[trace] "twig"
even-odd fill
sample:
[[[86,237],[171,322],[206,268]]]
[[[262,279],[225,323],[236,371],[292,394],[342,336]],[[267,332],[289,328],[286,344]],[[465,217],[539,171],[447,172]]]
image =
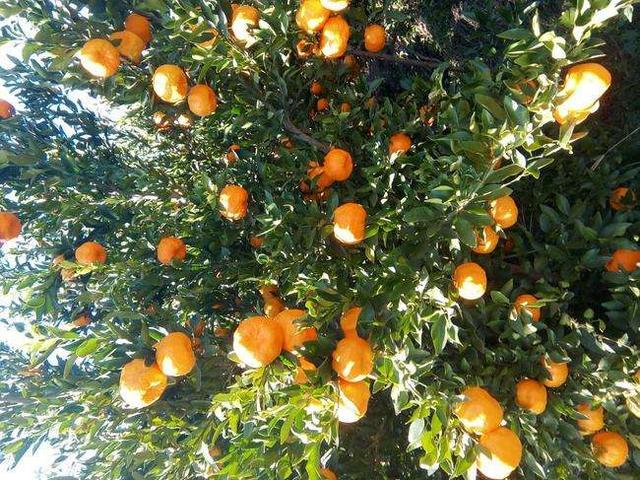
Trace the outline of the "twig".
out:
[[[603,154],[597,157],[593,164],[591,168],[594,172],[603,160],[605,156],[640,130],[640,126],[632,131],[611,147]]]
[[[395,56],[394,55],[374,53],[358,50],[351,50],[348,52],[355,56],[366,57],[389,62],[402,63],[418,67],[431,68],[443,62],[439,59],[426,57],[422,60],[413,59]]]
[[[303,141],[326,153],[330,150],[329,146],[317,140],[305,133],[293,124],[289,118],[285,117],[283,121],[283,126],[286,130],[294,135]]]

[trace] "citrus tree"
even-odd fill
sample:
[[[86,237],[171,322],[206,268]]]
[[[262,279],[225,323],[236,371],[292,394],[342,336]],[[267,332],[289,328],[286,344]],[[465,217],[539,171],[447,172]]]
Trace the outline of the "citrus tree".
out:
[[[624,84],[600,58],[608,45],[596,36],[632,17],[633,0],[514,3],[448,10],[458,26],[435,41],[427,25],[443,13],[413,2],[351,2],[344,0],[305,0],[301,2],[95,1],[1,0],[3,42],[13,64],[0,77],[20,103],[0,102],[1,259],[3,293],[10,299],[3,321],[29,339],[28,352],[2,347],[0,357],[7,379],[0,387],[1,456],[16,462],[29,450],[50,442],[82,468],[81,478],[112,479],[201,478],[472,478],[634,479],[640,468],[639,386],[640,290],[636,166],[585,137],[593,118],[606,92]],[[614,142],[598,130],[595,138],[612,148]]]

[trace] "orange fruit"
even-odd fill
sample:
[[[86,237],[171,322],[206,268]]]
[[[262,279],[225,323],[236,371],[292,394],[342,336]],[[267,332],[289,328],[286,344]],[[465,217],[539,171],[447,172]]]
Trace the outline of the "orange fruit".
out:
[[[564,88],[557,96],[563,99],[553,112],[554,118],[560,125],[572,121],[581,121],[598,108],[598,100],[609,88],[612,78],[610,73],[606,68],[596,63],[586,63],[571,67],[566,74]]]
[[[604,425],[604,410],[602,406],[592,408],[590,404],[584,403],[577,406],[576,411],[587,418],[585,419],[577,419],[576,421],[581,434],[586,436],[597,432],[603,429]]]
[[[0,118],[5,119],[5,120],[10,118],[14,115],[15,111],[13,105],[7,101],[5,100],[0,99]]]
[[[322,5],[320,0],[302,0],[295,17],[296,23],[300,29],[308,33],[312,33],[320,31],[332,13]]]
[[[499,242],[499,236],[491,226],[485,226],[482,230],[482,232],[476,234],[476,247],[473,248],[472,251],[479,254],[489,254],[493,252],[496,248]]]
[[[260,12],[254,7],[245,5],[231,4],[232,10],[231,29],[236,39],[244,43],[255,39],[251,30],[257,27],[260,19]]]
[[[550,360],[545,359],[545,356],[540,359],[542,364],[548,372],[547,378],[541,381],[546,387],[555,388],[562,386],[567,380],[569,372],[569,368],[567,363],[556,363]]]
[[[159,98],[168,103],[176,103],[182,101],[186,98],[188,90],[188,80],[186,75],[180,66],[169,64],[164,64],[157,68],[154,73],[152,79],[153,90]]]
[[[218,103],[216,94],[214,90],[208,86],[203,84],[198,84],[191,88],[189,91],[187,99],[188,107],[193,114],[203,117],[215,112]]]
[[[338,387],[339,395],[337,413],[338,420],[343,423],[353,423],[357,421],[365,415],[368,407],[368,403],[371,395],[368,384],[364,381],[350,382],[340,378],[338,381]]]
[[[109,39],[113,42],[115,39],[115,45],[120,55],[128,59],[135,64],[140,63],[142,52],[145,48],[145,42],[134,33],[124,30],[125,31],[116,32],[110,35]]]
[[[304,343],[317,340],[318,336],[317,331],[314,327],[305,327],[295,321],[306,315],[305,311],[298,309],[284,309],[274,317],[274,321],[279,324],[284,336],[283,349],[287,351],[292,352],[303,346]]]
[[[636,270],[640,261],[640,251],[628,249],[617,249],[612,255],[612,257],[605,267],[608,272],[616,272],[621,269],[627,272],[632,272]]]
[[[123,368],[121,372],[119,386],[119,392],[122,399],[132,408],[143,408],[153,403],[159,399],[167,386],[167,377],[162,372],[156,363],[150,366],[146,366],[143,359],[134,359],[127,363]]]
[[[348,23],[342,16],[338,15],[330,18],[324,25],[322,30],[320,42],[320,51],[326,58],[331,59],[339,58],[344,55],[348,47],[348,43],[350,36],[350,28]]]
[[[252,368],[264,367],[276,359],[280,354],[282,350],[284,341],[284,336],[280,325],[276,322],[265,317],[259,316],[254,316],[241,321],[233,335],[233,349],[236,354],[242,363]]]
[[[243,187],[236,185],[226,185],[220,193],[219,198],[220,203],[223,209],[221,213],[226,218],[233,221],[242,219],[246,216],[248,207],[248,192]]]
[[[317,111],[324,111],[329,109],[329,102],[326,98],[322,98],[318,100],[317,103],[316,107]]]
[[[321,468],[320,471],[321,475],[324,480],[338,480],[338,478],[335,473],[331,470],[327,468]]]
[[[167,130],[170,126],[170,120],[167,114],[161,111],[155,111],[152,117],[154,124],[159,130]]]
[[[469,300],[476,300],[483,296],[486,290],[487,284],[487,278],[484,269],[474,262],[469,262],[460,265],[456,268],[453,274],[453,281],[454,285],[457,290],[460,297]]]
[[[518,466],[522,457],[522,445],[517,435],[509,429],[504,427],[500,427],[492,431],[484,434],[480,438],[479,443],[480,447],[477,458],[477,466],[479,471],[486,477],[490,479],[501,480],[507,478]]]
[[[538,300],[535,296],[527,294],[523,294],[518,296],[515,300],[514,305],[516,310],[520,313],[524,311],[528,313],[531,317],[532,321],[536,322],[540,320],[541,316],[541,308],[537,307],[527,306],[538,302]]]
[[[354,55],[350,54],[348,54],[344,56],[343,61],[344,66],[350,70],[357,70],[359,67],[357,60]]]
[[[340,326],[345,336],[357,336],[357,323],[360,315],[362,311],[362,307],[352,307],[342,314],[340,321]]]
[[[334,12],[338,12],[346,9],[349,5],[350,0],[320,0],[323,6],[327,9]]]
[[[299,364],[296,370],[296,374],[294,378],[294,383],[300,385],[298,384],[303,384],[308,383],[309,379],[306,373],[308,371],[314,371],[317,369],[315,365],[304,357],[299,357]]]
[[[466,398],[455,405],[453,411],[460,421],[462,425],[468,432],[480,435],[498,428],[503,418],[503,410],[497,400],[484,389],[480,387],[466,387],[462,393]]]
[[[348,102],[344,102],[340,105],[340,109],[341,113],[346,113],[351,111],[351,106]]]
[[[116,48],[108,40],[102,39],[93,39],[86,42],[80,51],[79,56],[82,67],[90,74],[96,77],[105,78],[112,76],[116,73],[120,65],[120,54]]]
[[[285,309],[283,302],[279,298],[275,297],[271,297],[265,300],[264,311],[265,315],[269,318],[273,318]]]
[[[257,249],[262,247],[264,243],[264,239],[265,238],[253,235],[249,237],[249,242],[252,247]]]
[[[325,167],[317,166],[314,161],[310,163],[310,168],[307,172],[307,174],[311,180],[315,180],[315,185],[317,191],[321,192],[332,185],[336,181],[325,172]]]
[[[333,232],[336,239],[341,243],[347,245],[355,245],[360,243],[365,239],[367,213],[362,205],[355,203],[346,203],[341,205],[334,211],[333,220]]]
[[[141,15],[134,13],[132,13],[125,19],[124,26],[126,30],[135,34],[144,42],[147,43],[152,39],[151,26],[149,19]]]
[[[192,345],[191,338],[182,332],[171,332],[156,344],[156,362],[162,372],[168,376],[180,376],[188,374],[195,366],[196,360]]]
[[[386,33],[384,27],[378,24],[371,24],[366,27],[364,33],[364,41],[365,49],[370,52],[376,53],[384,49],[386,41]]]
[[[308,58],[312,54],[313,54],[317,47],[317,45],[304,39],[300,39],[296,44],[296,49],[297,55],[301,58]]]
[[[355,336],[351,336],[341,340],[337,343],[336,347],[332,354],[332,367],[339,377],[350,382],[357,382],[365,379],[373,371],[373,352],[368,342],[360,337]]]
[[[90,318],[85,314],[82,314],[78,316],[72,321],[72,325],[77,328],[80,328],[88,326],[91,322]]]
[[[610,197],[609,202],[610,207],[614,210],[619,211],[632,209],[636,202],[636,196],[633,191],[626,187],[619,187],[613,191]]]
[[[0,212],[0,240],[5,241],[11,240],[19,236],[22,230],[22,224],[18,217],[14,214],[9,212]]]
[[[606,467],[615,468],[623,465],[627,460],[629,452],[629,448],[626,439],[616,432],[605,431],[594,434],[592,441],[592,449],[597,460]]]
[[[241,148],[240,146],[236,144],[232,144],[229,148],[229,149],[226,155],[226,163],[229,165],[235,163],[235,162],[238,158],[238,156],[236,152],[240,150]]]
[[[282,146],[289,150],[294,148],[294,142],[288,137],[283,137],[281,140],[281,142]]]
[[[523,379],[516,386],[516,402],[519,406],[536,414],[540,414],[545,411],[547,404],[547,391],[546,387],[536,380],[530,379]]]
[[[324,156],[324,173],[335,181],[344,181],[349,178],[353,170],[353,162],[350,153],[342,149],[334,148]]]
[[[107,257],[107,252],[101,244],[92,241],[88,241],[79,246],[75,251],[75,256],[77,263],[85,265],[97,263],[98,264],[105,264]]]
[[[412,142],[410,137],[404,133],[400,132],[391,136],[388,147],[389,155],[398,154],[398,155],[406,153],[412,146]]]
[[[323,93],[324,90],[322,85],[318,81],[314,81],[311,85],[310,87],[310,91],[312,94],[317,96]]]
[[[172,236],[161,238],[157,248],[157,259],[163,264],[168,265],[175,261],[182,261],[186,256],[186,246],[182,239]]]
[[[516,203],[510,196],[504,196],[492,201],[490,205],[490,213],[497,225],[504,229],[510,228],[512,226],[517,222],[518,210]]]

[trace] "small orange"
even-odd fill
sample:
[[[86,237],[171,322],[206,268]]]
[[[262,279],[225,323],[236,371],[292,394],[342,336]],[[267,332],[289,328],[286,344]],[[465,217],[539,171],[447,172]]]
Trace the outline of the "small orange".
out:
[[[514,306],[519,313],[526,312],[532,317],[532,321],[536,322],[540,320],[541,316],[541,308],[537,307],[529,306],[528,305],[537,303],[539,299],[532,295],[526,294],[522,294],[515,299]]]
[[[89,316],[85,314],[82,314],[78,316],[72,321],[72,325],[77,328],[80,328],[88,326],[91,322]]]
[[[19,236],[22,230],[22,224],[18,217],[14,214],[9,212],[0,212],[0,240],[5,241],[11,240]]]
[[[88,241],[79,246],[75,251],[75,256],[77,263],[85,265],[97,263],[98,264],[105,264],[107,257],[107,252],[101,244],[92,241]]]
[[[79,53],[80,62],[84,69],[90,74],[96,77],[105,78],[112,76],[117,72],[120,65],[120,54],[116,48],[108,40],[102,39],[92,39],[85,43]]]
[[[572,121],[582,122],[587,116],[598,108],[598,101],[603,94],[607,91],[611,83],[612,77],[609,71],[601,65],[596,63],[584,63],[570,68],[567,73],[565,79],[565,84],[563,90],[559,93],[559,97],[564,98],[554,111],[553,114],[555,119],[559,124],[563,124]]]
[[[219,197],[219,201],[222,207],[221,214],[228,219],[233,221],[242,219],[246,216],[248,207],[248,200],[249,196],[247,191],[242,187],[238,185],[227,185],[221,190]]]
[[[264,238],[259,236],[251,235],[249,239],[249,242],[252,247],[257,249],[262,247],[264,243]]]
[[[320,0],[323,6],[327,9],[334,12],[338,12],[346,9],[349,5],[350,0]]]
[[[131,13],[125,20],[124,26],[126,30],[135,34],[144,42],[147,43],[152,39],[151,26],[149,19],[141,15],[135,13]]]
[[[405,153],[412,147],[412,142],[410,137],[404,133],[398,132],[391,136],[388,147],[389,155],[393,155],[395,154],[400,155]]]
[[[472,251],[478,254],[489,254],[493,252],[496,248],[499,242],[499,236],[491,226],[485,226],[482,230],[482,232],[476,234],[476,247],[473,248]]]
[[[296,23],[300,29],[308,33],[312,33],[320,31],[332,13],[322,5],[320,0],[302,0],[295,17]]]
[[[507,195],[494,200],[490,203],[490,213],[497,225],[504,229],[510,228],[512,226],[517,222],[518,213],[518,209],[516,204],[512,197]]]
[[[186,256],[186,246],[182,239],[173,236],[169,236],[161,239],[157,246],[157,259],[163,264],[168,265],[175,261],[182,261]]]
[[[340,321],[340,326],[342,330],[345,337],[354,335],[357,336],[357,323],[360,315],[362,311],[362,307],[352,307],[342,314]]]
[[[364,41],[365,49],[370,52],[375,53],[379,52],[384,49],[386,41],[386,33],[384,27],[378,24],[372,24],[365,27],[364,37]]]
[[[610,207],[614,210],[619,211],[632,209],[636,202],[636,196],[634,192],[630,189],[626,187],[619,187],[613,191],[610,197],[609,202]]]
[[[284,340],[283,332],[278,323],[265,317],[257,316],[253,316],[242,321],[238,326],[233,335],[233,349],[241,362],[252,368],[258,368],[268,365],[278,357],[282,351]]]
[[[503,410],[497,400],[484,389],[480,387],[466,387],[462,393],[466,399],[456,404],[453,410],[463,426],[468,432],[480,435],[498,428],[503,418]]]
[[[216,94],[214,90],[208,86],[203,84],[198,84],[191,88],[189,91],[187,99],[188,106],[191,112],[201,117],[206,116],[214,112],[217,108],[218,102]]]
[[[583,419],[577,419],[576,421],[581,434],[587,436],[602,430],[604,426],[604,410],[602,406],[592,408],[590,404],[584,403],[577,406],[576,411],[587,418]]]
[[[304,39],[300,39],[296,44],[296,49],[297,55],[301,58],[308,58],[312,54],[313,54],[317,47],[317,45]]]
[[[310,371],[314,371],[317,369],[315,365],[307,359],[303,357],[299,357],[299,364],[296,369],[296,374],[294,378],[294,383],[298,385],[308,383],[309,379],[306,372]]]
[[[135,64],[139,63],[141,59],[142,53],[145,48],[145,42],[134,33],[124,30],[125,31],[116,32],[110,35],[109,39],[113,42],[115,39],[116,43],[116,47],[120,54],[122,56],[128,59]]]
[[[342,149],[337,148],[333,148],[324,156],[324,173],[335,181],[344,181],[349,178],[353,170],[353,161],[350,153]]]
[[[355,382],[363,380],[370,374],[373,369],[373,352],[368,342],[360,337],[355,336],[351,336],[341,340],[337,343],[336,347],[332,354],[332,367],[339,377],[350,382]]]
[[[616,432],[604,431],[594,434],[592,441],[592,449],[597,460],[603,465],[607,467],[614,468],[622,466],[627,460],[629,453],[629,449],[626,439]]]
[[[545,411],[547,404],[547,391],[546,387],[536,380],[530,379],[523,379],[516,386],[516,402],[519,406],[536,414],[540,414]]]
[[[350,36],[350,28],[348,23],[342,16],[338,15],[330,18],[324,25],[322,30],[320,44],[320,51],[326,58],[331,59],[339,58],[344,55],[348,47],[348,43]]]
[[[170,120],[167,114],[161,111],[157,111],[153,114],[152,118],[154,125],[160,130],[167,130],[170,126]]]
[[[618,249],[612,254],[612,258],[605,266],[606,270],[610,272],[616,272],[621,269],[627,272],[632,272],[636,270],[640,261],[640,251],[628,249]]]
[[[368,384],[364,381],[350,382],[340,378],[338,384],[339,395],[337,413],[338,420],[343,423],[353,423],[359,420],[366,414],[368,407],[368,403],[371,395]]]
[[[156,344],[156,361],[161,371],[168,376],[182,376],[188,374],[195,366],[196,360],[192,345],[191,338],[182,332],[171,332]]]
[[[167,384],[167,377],[162,372],[156,363],[150,366],[146,366],[143,359],[135,359],[125,364],[121,372],[119,386],[119,392],[122,399],[132,408],[143,408],[153,403],[159,399],[166,388]]]
[[[454,285],[457,290],[460,297],[469,300],[476,300],[483,296],[486,290],[487,284],[487,278],[484,269],[474,262],[469,262],[460,265],[456,268],[453,274],[453,281]]]
[[[320,98],[317,102],[316,107],[317,111],[325,111],[329,109],[329,103],[328,99],[324,98]]]
[[[275,316],[274,321],[279,324],[284,336],[283,349],[290,352],[294,352],[308,342],[317,340],[318,336],[317,331],[314,327],[306,327],[298,323],[297,320],[305,316],[306,312],[299,309],[285,309]]]
[[[338,480],[338,478],[335,473],[331,470],[327,468],[321,468],[320,471],[321,475],[324,480]]]
[[[347,113],[351,111],[351,106],[348,102],[344,102],[340,105],[340,109],[341,113]]]
[[[545,359],[545,356],[540,359],[542,364],[548,372],[547,378],[541,381],[546,387],[555,388],[562,386],[567,380],[569,372],[569,368],[567,363],[556,363],[550,360]]]
[[[307,172],[310,179],[315,181],[316,190],[320,192],[331,186],[334,182],[333,178],[326,174],[324,167],[318,166],[314,162],[310,162],[310,168]]]
[[[317,96],[323,93],[324,89],[321,83],[317,81],[315,81],[311,84],[310,89],[310,91],[312,94]]]
[[[492,431],[484,434],[480,438],[479,443],[480,447],[477,458],[477,466],[479,471],[486,477],[490,479],[499,480],[505,479],[519,466],[522,456],[522,445],[517,435],[510,429],[504,427],[500,427]]]
[[[164,101],[170,103],[176,103],[182,101],[186,98],[188,90],[188,79],[182,68],[176,65],[166,64],[157,68],[154,73],[152,80],[153,89],[157,96]]]
[[[0,118],[6,120],[10,118],[15,114],[15,110],[12,104],[5,100],[1,99],[0,100]]]
[[[231,165],[231,164],[235,163],[238,158],[238,156],[236,152],[238,152],[241,148],[238,144],[233,144],[229,147],[228,151],[225,156],[227,165]]]
[[[269,318],[273,318],[279,314],[279,313],[285,309],[283,302],[279,298],[275,297],[272,297],[265,300],[264,311],[265,315]]]
[[[254,7],[245,5],[231,4],[232,10],[231,29],[236,39],[243,43],[255,40],[252,30],[257,27],[260,19],[260,12]]]
[[[343,61],[344,66],[350,70],[357,70],[359,67],[357,60],[354,55],[350,54],[348,54],[344,56]]]
[[[355,245],[360,243],[365,239],[367,213],[362,205],[355,203],[346,203],[341,205],[334,211],[333,220],[333,232],[336,239],[341,243],[347,245]]]
[[[289,150],[293,149],[294,147],[294,143],[292,139],[288,137],[283,137],[281,140],[281,145],[285,148]]]

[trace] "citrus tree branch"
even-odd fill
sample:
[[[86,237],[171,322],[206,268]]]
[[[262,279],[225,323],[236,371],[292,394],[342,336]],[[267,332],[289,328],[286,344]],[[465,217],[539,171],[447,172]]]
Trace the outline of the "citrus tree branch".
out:
[[[295,136],[300,140],[305,142],[323,152],[326,153],[330,150],[329,146],[315,139],[309,135],[305,133],[295,125],[291,121],[287,116],[283,120],[283,125],[284,129]]]
[[[387,54],[373,53],[365,51],[353,49],[349,51],[352,55],[360,57],[365,57],[385,61],[406,64],[418,67],[429,68],[435,67],[442,62],[440,59],[426,57],[421,60],[401,57]]]

